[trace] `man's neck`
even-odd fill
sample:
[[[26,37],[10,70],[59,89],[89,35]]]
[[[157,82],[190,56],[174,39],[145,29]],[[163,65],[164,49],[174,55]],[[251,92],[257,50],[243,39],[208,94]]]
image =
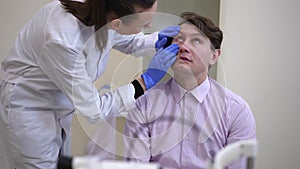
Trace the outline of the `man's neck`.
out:
[[[207,77],[207,75],[202,75],[196,76],[184,74],[185,75],[181,74],[181,75],[176,74],[175,73],[174,78],[179,85],[183,88],[188,91],[190,91],[197,87],[203,83]]]

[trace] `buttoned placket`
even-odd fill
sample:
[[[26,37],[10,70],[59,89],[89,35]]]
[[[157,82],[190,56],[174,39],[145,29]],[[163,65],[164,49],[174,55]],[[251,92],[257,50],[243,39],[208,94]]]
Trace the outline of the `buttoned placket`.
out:
[[[190,153],[185,150],[187,149],[184,148],[186,144],[188,145],[191,140],[190,139],[190,133],[192,129],[193,125],[193,124],[195,121],[195,112],[193,112],[193,103],[193,97],[191,93],[189,92],[185,92],[180,102],[181,112],[182,132],[183,136],[182,134],[181,150],[180,154],[181,166],[185,167],[183,166],[189,167],[191,164],[189,156]]]

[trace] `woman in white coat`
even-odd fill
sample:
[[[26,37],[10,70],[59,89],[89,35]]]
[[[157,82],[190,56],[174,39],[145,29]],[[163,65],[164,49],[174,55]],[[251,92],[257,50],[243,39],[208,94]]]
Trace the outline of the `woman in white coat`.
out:
[[[12,49],[1,64],[0,77],[0,112],[1,136],[5,146],[8,159],[12,168],[23,169],[54,169],[59,155],[70,155],[70,130],[72,115],[75,110],[81,113],[92,121],[115,115],[111,113],[125,111],[133,107],[136,98],[143,94],[145,90],[151,88],[162,78],[169,67],[174,62],[178,47],[173,45],[163,49],[166,39],[162,34],[157,41],[157,34],[145,35],[141,34],[129,35],[138,33],[149,26],[152,18],[152,14],[142,15],[142,13],[156,11],[157,4],[156,0],[87,0],[83,3],[70,0],[52,1],[41,9],[20,32]],[[92,83],[101,76],[105,69],[109,55],[109,51],[113,48],[125,53],[136,54],[142,54],[141,49],[154,49],[155,44],[160,49],[153,57],[149,67],[143,75],[131,83],[100,96]],[[178,33],[179,28],[172,28],[172,32]],[[138,14],[133,17],[123,17],[131,14]],[[1,153],[6,152],[0,149]]]

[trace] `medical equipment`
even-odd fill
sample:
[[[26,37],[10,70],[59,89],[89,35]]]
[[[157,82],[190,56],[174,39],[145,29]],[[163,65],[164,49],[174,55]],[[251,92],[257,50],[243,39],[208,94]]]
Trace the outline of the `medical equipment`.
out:
[[[223,149],[218,152],[214,158],[209,164],[209,165],[208,169],[222,169],[229,164],[234,160],[242,157],[246,157],[247,158],[246,167],[248,169],[254,169],[254,164],[255,158],[257,154],[257,141],[255,140],[241,140],[228,145]]]
[[[141,163],[126,161],[101,161],[96,158],[96,157],[89,156],[86,156],[82,157],[72,157],[74,158],[68,157],[60,157],[58,162],[57,169],[119,169],[117,168],[124,169],[159,169],[160,167],[158,164],[154,163]]]

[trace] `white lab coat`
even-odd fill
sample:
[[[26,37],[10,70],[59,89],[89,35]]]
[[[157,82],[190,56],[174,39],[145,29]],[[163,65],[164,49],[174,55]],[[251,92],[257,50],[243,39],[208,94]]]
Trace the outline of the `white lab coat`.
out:
[[[19,33],[12,49],[2,63],[0,75],[1,81],[0,87],[1,95],[0,116],[4,122],[2,126],[1,135],[8,140],[5,146],[12,161],[12,167],[27,169],[32,168],[55,168],[56,161],[59,154],[70,154],[69,140],[70,136],[71,115],[76,110],[92,120],[109,117],[116,113],[130,109],[134,106],[134,87],[130,84],[121,87],[100,97],[92,82],[99,78],[104,71],[108,60],[110,49],[114,48],[122,52],[139,55],[153,52],[157,34],[147,35],[139,34],[135,36],[118,35],[113,29],[108,31],[109,37],[106,48],[101,53],[96,46],[94,38],[94,28],[86,26],[69,13],[65,12],[59,1],[54,1],[42,8],[38,13]]]

